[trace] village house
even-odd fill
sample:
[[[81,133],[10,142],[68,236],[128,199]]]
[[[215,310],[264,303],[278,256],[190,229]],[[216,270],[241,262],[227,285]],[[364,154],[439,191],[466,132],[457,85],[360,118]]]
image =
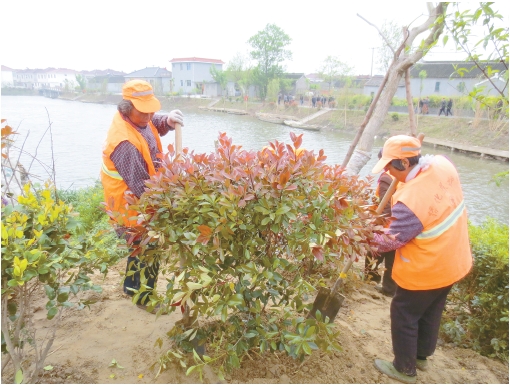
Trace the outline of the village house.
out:
[[[210,68],[214,66],[216,69],[221,71],[224,62],[217,59],[213,59],[193,57],[185,58],[173,58],[170,62],[172,65],[173,83],[174,91],[183,94],[198,94],[215,97],[223,94],[220,86],[213,78],[210,72]]]
[[[1,86],[4,87],[10,87],[14,86],[13,71],[13,69],[3,65],[1,65]]]
[[[107,74],[105,75],[98,75],[91,78],[87,79],[87,91],[91,91],[104,93],[117,94],[122,94],[122,88],[125,82],[124,75],[112,74]]]
[[[466,96],[472,91],[474,87],[484,87],[484,94],[496,96],[500,94],[483,75],[481,70],[472,62],[468,62],[460,61],[456,62],[448,61],[436,61],[432,62],[422,61],[414,65],[410,70],[410,79],[411,93],[413,97],[422,97],[434,95],[449,97]],[[506,71],[506,66],[502,63],[497,62],[485,63],[481,62],[482,68],[486,68],[489,64],[493,70],[498,70],[500,74],[493,76],[493,83],[504,87],[506,81],[503,81],[502,72]],[[364,87],[364,95],[374,95],[377,91],[384,77],[381,75],[376,75],[367,82]],[[398,86],[395,96],[399,98],[406,98],[404,79],[403,76]],[[462,72],[463,77],[456,71],[459,67],[467,70]],[[508,96],[508,87],[506,91]]]
[[[135,71],[124,76],[125,82],[136,79],[141,79],[151,84],[156,95],[162,95],[173,92],[172,85],[172,73],[165,68],[155,67],[147,67],[147,68]]]
[[[470,93],[476,85],[483,84],[486,79],[479,68],[475,66],[475,62],[470,62],[458,61],[454,62],[450,61],[437,61],[431,62],[423,61],[416,64],[412,67],[410,72],[411,78],[411,91],[413,96],[439,95],[447,97],[464,96]],[[506,67],[504,63],[494,62],[481,62],[482,68],[491,67],[492,71],[497,70],[500,72],[506,71]],[[486,88],[483,92],[487,95],[500,95],[497,91],[492,88]],[[459,68],[467,69],[462,76],[455,71]],[[421,80],[420,75],[422,71],[426,71],[426,76]]]
[[[74,90],[74,87],[78,85],[76,78],[77,71],[69,69],[59,68],[48,68],[46,69],[35,69],[13,70],[13,76],[14,86],[22,87],[30,89],[53,88]]]
[[[363,94],[372,96],[372,97],[376,94],[380,86],[384,79],[384,75],[375,75],[368,81],[364,84],[363,89]],[[397,89],[394,96],[400,98],[406,98],[405,79],[402,77],[399,82]]]

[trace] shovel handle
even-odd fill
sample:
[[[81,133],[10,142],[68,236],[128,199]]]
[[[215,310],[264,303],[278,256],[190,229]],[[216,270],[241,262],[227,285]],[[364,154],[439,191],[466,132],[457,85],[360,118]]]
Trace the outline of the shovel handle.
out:
[[[182,153],[182,131],[181,124],[177,123],[176,122],[174,127],[175,137],[175,141],[176,155],[176,159],[180,158],[180,157]]]

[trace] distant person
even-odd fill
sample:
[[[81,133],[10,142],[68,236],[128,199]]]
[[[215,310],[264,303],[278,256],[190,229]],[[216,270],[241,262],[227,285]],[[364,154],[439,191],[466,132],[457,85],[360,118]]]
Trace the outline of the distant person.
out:
[[[445,99],[443,96],[440,106],[440,108],[438,116],[440,116],[442,112],[443,114],[444,112],[445,116],[447,115],[446,112],[446,106],[447,104]]]
[[[391,335],[394,357],[393,361],[375,359],[374,364],[379,371],[390,377],[405,383],[416,383],[416,368],[423,371],[428,368],[427,358],[435,352],[440,327],[440,323],[447,297],[453,285],[466,276],[472,268],[473,260],[469,241],[467,212],[459,175],[455,166],[447,157],[439,155],[421,155],[421,145],[418,139],[403,134],[388,138],[384,145],[381,158],[371,172],[378,173],[382,170],[388,171],[400,183],[392,198],[392,219],[386,236],[375,234],[373,242],[380,252],[396,250],[392,276],[397,286],[390,308]]]
[[[420,97],[419,104],[419,113],[422,114],[423,112],[423,101]]]
[[[422,109],[423,114],[428,114],[429,112],[429,98],[427,97],[425,97],[423,101],[423,111]]]
[[[173,110],[167,115],[154,115],[161,107],[160,102],[154,95],[152,87],[148,82],[141,80],[133,80],[124,84],[122,91],[123,99],[119,102],[110,127],[108,131],[102,154],[101,180],[103,187],[106,210],[111,211],[116,216],[112,220],[118,237],[128,240],[131,236],[130,229],[138,223],[132,217],[138,215],[136,211],[128,210],[125,195],[133,195],[139,198],[145,191],[145,181],[156,173],[161,163],[162,146],[160,137],[175,129],[176,124],[183,125],[183,114],[178,110]],[[124,293],[131,296],[135,294],[132,289],[139,290],[141,285],[140,278],[141,271],[147,279],[147,286],[155,290],[159,269],[159,265],[155,264],[148,266],[136,256],[128,256],[126,271],[135,271],[133,275],[125,277],[123,287]],[[139,308],[146,310],[150,295],[154,290],[149,290],[141,293],[137,302]],[[150,313],[156,313],[156,307]]]
[[[447,103],[447,107],[446,116],[450,115],[453,116],[451,109],[452,109],[453,102],[452,98],[450,98]]]
[[[315,94],[312,98],[312,107],[316,107],[316,103],[317,99],[315,96]]]
[[[300,105],[303,105],[304,101],[304,96],[302,95],[300,95]]]
[[[280,94],[278,94],[278,105],[280,105],[282,97],[282,95]]]

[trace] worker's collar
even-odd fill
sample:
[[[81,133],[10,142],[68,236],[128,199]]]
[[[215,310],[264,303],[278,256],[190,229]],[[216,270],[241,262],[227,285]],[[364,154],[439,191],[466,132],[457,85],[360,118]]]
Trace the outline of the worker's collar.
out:
[[[417,164],[412,168],[406,177],[405,182],[407,182],[413,179],[417,176],[421,169],[419,165]]]
[[[428,155],[423,156],[419,159],[418,164],[413,167],[410,171],[406,177],[405,182],[407,182],[415,178],[420,173],[427,170],[434,161],[434,155],[426,154]]]

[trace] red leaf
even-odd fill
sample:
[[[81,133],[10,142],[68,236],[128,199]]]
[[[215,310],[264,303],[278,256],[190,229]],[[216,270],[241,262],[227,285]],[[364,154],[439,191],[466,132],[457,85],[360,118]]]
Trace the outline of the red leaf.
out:
[[[174,153],[175,151],[173,144],[169,144],[167,148],[170,153]]]
[[[200,232],[202,236],[204,236],[208,237],[212,234],[212,230],[209,226],[205,225],[201,225],[197,227],[197,228]]]
[[[324,260],[323,254],[322,247],[318,246],[319,247],[313,247],[312,249],[312,253],[317,260],[322,261]]]
[[[300,147],[302,143],[302,139],[303,133],[301,134],[294,139],[293,138],[294,148],[296,149],[300,148]]]
[[[287,168],[280,174],[280,176],[279,181],[280,185],[284,186],[289,180],[290,178],[290,173]]]
[[[200,235],[197,239],[197,242],[204,244],[202,245],[207,245],[208,242],[210,238],[209,236]]]

